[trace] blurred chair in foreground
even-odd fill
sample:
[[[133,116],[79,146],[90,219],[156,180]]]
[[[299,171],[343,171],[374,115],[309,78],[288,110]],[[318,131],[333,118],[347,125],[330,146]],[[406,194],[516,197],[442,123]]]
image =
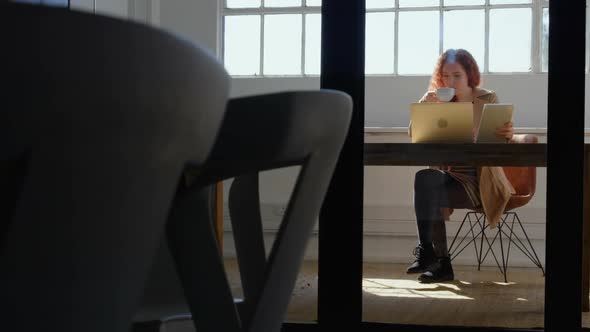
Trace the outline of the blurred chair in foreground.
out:
[[[0,232],[0,321],[5,331],[66,331],[127,332],[141,296],[153,258],[165,229],[165,222],[184,167],[189,160],[196,167],[203,164],[212,147],[223,117],[229,88],[229,77],[217,60],[199,48],[162,31],[126,21],[54,8],[15,4],[0,4],[0,34],[6,51],[1,54],[0,164],[10,185],[0,188],[2,204]]]
[[[235,332],[242,331],[276,332],[280,331],[304,255],[307,243],[315,224],[349,126],[352,104],[349,96],[338,91],[320,90],[321,91],[288,92],[240,98],[230,100],[218,139],[205,165],[187,170],[190,179],[179,191],[172,208],[167,229],[168,245],[173,256],[196,331],[202,332],[213,331]],[[273,246],[267,257],[263,241],[258,186],[258,172],[296,165],[300,165],[301,169]],[[211,218],[211,186],[218,181],[235,177],[230,189],[229,208],[244,298],[234,299],[223,265]],[[144,307],[140,312],[140,321],[150,319],[145,313],[151,312],[152,319],[167,321],[164,313],[181,312],[178,307],[168,310]],[[153,281],[146,294],[154,306],[154,297],[147,295],[152,291],[180,288],[173,285],[175,276]],[[184,299],[177,298],[177,305],[182,307]],[[159,328],[160,322],[155,322],[154,331]],[[162,277],[163,271],[152,271]],[[160,266],[173,266],[169,263]]]

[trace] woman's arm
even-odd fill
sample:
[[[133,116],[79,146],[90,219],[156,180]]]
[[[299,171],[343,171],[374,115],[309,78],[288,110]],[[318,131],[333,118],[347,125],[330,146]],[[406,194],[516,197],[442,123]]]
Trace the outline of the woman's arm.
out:
[[[494,92],[492,92],[490,97],[489,99],[489,103],[493,103],[494,104],[499,103],[499,99],[496,93]]]
[[[514,135],[513,123],[511,122],[506,122],[503,127],[500,127],[496,129],[496,136],[506,138],[508,142],[510,142]]]

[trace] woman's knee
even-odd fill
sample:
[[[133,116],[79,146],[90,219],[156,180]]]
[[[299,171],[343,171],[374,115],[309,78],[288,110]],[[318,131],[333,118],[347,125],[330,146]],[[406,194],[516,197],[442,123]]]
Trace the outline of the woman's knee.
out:
[[[442,171],[434,169],[424,169],[417,172],[415,178],[414,189],[418,191],[421,190],[430,190],[441,185],[444,181],[445,173]]]

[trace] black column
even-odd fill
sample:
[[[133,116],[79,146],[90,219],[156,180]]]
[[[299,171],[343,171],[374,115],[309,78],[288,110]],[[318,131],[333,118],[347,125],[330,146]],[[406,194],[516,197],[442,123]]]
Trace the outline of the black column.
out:
[[[584,121],[585,81],[585,17],[586,9],[585,0],[551,1],[549,8],[549,59],[548,104],[548,137],[546,256],[545,311],[545,331],[579,331],[581,327],[581,302],[582,232]]]
[[[318,319],[321,328],[342,328],[355,331],[359,329],[362,318],[362,267],[363,161],[364,125],[364,56],[365,0],[324,0],[322,8],[322,37],[321,88],[341,90],[349,94],[353,99],[353,112],[351,126],[331,184],[320,215],[319,228],[319,266]]]

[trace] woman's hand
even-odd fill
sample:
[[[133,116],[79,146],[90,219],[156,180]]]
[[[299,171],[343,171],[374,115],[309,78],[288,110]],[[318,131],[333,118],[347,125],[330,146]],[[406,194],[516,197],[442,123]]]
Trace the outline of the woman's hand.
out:
[[[425,102],[440,102],[440,101],[437,96],[436,92],[432,91],[428,91],[422,98],[421,100]]]
[[[508,140],[512,139],[512,138],[514,134],[513,123],[511,122],[506,122],[503,127],[500,127],[496,128],[496,136],[505,138]]]

